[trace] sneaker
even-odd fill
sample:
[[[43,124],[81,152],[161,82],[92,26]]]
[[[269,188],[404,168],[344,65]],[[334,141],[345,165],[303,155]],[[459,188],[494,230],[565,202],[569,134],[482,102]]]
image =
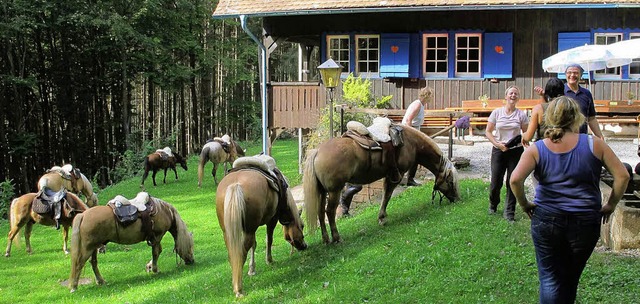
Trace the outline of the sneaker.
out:
[[[407,186],[410,187],[416,186],[420,186],[420,184],[419,184],[414,180],[412,179],[407,181]]]

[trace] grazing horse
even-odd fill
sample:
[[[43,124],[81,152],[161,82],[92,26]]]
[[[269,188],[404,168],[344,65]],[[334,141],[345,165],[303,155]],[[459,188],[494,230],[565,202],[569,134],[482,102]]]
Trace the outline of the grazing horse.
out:
[[[10,256],[12,242],[18,234],[20,229],[24,226],[24,233],[27,253],[31,255],[32,251],[30,240],[33,224],[37,223],[48,226],[56,226],[56,222],[52,211],[45,214],[39,214],[33,210],[34,199],[39,193],[27,193],[15,199],[11,203],[9,215],[10,217],[10,229],[8,235],[7,246],[5,256],[8,257]],[[67,239],[68,241],[68,229],[71,225],[76,214],[83,212],[89,208],[77,196],[70,192],[66,192],[66,197],[61,202],[63,206],[59,221],[63,228],[63,251],[68,255]]]
[[[152,171],[152,178],[154,186],[157,186],[155,179],[156,174],[159,169],[164,169],[164,176],[163,183],[166,183],[166,176],[168,168],[174,171],[176,181],[178,178],[176,167],[176,163],[180,164],[182,168],[186,171],[188,170],[186,160],[182,156],[175,152],[172,152],[172,155],[164,157],[161,153],[157,152],[152,153],[145,157],[144,164],[144,173],[142,177],[141,185],[140,187],[144,190],[144,182],[148,175],[149,171]]]
[[[71,270],[69,282],[70,291],[73,292],[77,289],[79,277],[86,262],[90,258],[97,285],[106,283],[98,270],[97,250],[101,245],[110,242],[121,244],[135,244],[146,240],[147,236],[142,230],[142,220],[139,218],[134,222],[125,227],[118,222],[112,208],[108,206],[98,206],[89,209],[74,219],[72,228],[71,251]],[[146,266],[147,271],[158,272],[157,261],[162,250],[161,241],[167,231],[173,236],[175,243],[174,250],[187,265],[194,264],[193,247],[193,238],[174,206],[157,198],[148,197],[153,207],[148,207],[153,210],[150,217],[153,222],[152,230],[153,236],[156,241],[152,243],[152,259]]]
[[[341,241],[336,225],[336,211],[340,198],[340,194],[346,183],[359,184],[367,184],[384,177],[384,193],[378,217],[381,226],[386,220],[386,208],[395,187],[399,184],[400,180],[396,178],[398,172],[392,172],[388,166],[382,165],[382,152],[365,150],[353,139],[345,137],[331,139],[321,144],[317,149],[310,152],[306,160],[303,181],[305,197],[305,207],[308,225],[312,234],[317,227],[319,221],[324,242],[329,243],[325,222],[325,213],[327,215],[333,242]],[[406,127],[402,131],[404,143],[396,148],[397,164],[398,171],[402,175],[416,162],[430,170],[436,177],[432,198],[439,191],[451,201],[459,200],[459,187],[457,177],[457,172],[452,162],[447,159],[434,141],[423,133],[412,128]]]
[[[234,141],[227,135],[225,135],[221,138],[216,138],[207,142],[201,150],[198,171],[198,187],[201,187],[204,169],[204,168],[208,161],[213,163],[212,175],[214,179],[214,183],[218,184],[216,175],[218,166],[220,163],[224,163],[224,175],[227,171],[227,165],[233,163],[239,156],[245,156],[245,151]],[[227,150],[225,150],[224,145],[228,145]]]
[[[63,188],[78,195],[82,194],[85,198],[85,203],[90,207],[98,205],[98,198],[94,191],[91,183],[84,174],[81,173],[79,169],[70,167],[69,164],[62,167],[55,166],[48,170],[48,172],[41,176],[37,186],[39,191],[43,191],[45,189],[49,189],[55,192],[59,192]],[[69,166],[70,170],[65,170],[67,166]]]
[[[266,251],[266,264],[272,264],[271,248],[273,240],[273,233],[278,221],[283,225],[283,233],[286,240],[294,247],[299,250],[304,250],[307,246],[304,240],[303,231],[303,224],[298,211],[291,191],[287,189],[284,195],[276,191],[264,173],[255,169],[242,169],[238,171],[234,169],[220,181],[216,193],[216,210],[219,224],[223,232],[229,260],[232,268],[232,279],[233,289],[237,297],[242,297],[242,270],[250,250],[249,275],[256,275],[254,255],[256,246],[255,234],[259,226],[266,225],[267,238]]]

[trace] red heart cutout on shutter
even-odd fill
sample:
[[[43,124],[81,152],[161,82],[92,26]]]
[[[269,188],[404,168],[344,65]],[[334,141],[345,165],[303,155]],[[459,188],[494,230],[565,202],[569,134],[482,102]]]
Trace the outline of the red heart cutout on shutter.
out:
[[[399,49],[399,47],[397,46],[391,46],[391,49],[392,53],[397,53]]]
[[[494,48],[497,53],[504,54],[504,51],[502,46],[498,45],[499,46],[495,46]]]

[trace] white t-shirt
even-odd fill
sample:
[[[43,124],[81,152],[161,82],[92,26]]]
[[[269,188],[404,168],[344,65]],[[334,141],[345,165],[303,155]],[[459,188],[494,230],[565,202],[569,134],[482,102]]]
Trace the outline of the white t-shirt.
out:
[[[492,111],[487,121],[495,124],[495,130],[494,135],[497,141],[500,142],[505,143],[516,136],[521,134],[521,129],[528,126],[529,120],[527,113],[519,109],[515,109],[511,114],[507,114],[505,107],[501,107]]]

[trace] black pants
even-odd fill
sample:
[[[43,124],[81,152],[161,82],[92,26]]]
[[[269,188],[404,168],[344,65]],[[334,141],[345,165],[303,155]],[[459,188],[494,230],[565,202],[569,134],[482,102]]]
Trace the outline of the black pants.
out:
[[[507,175],[506,184],[507,191],[503,216],[508,219],[513,219],[515,214],[516,199],[515,196],[511,190],[509,182],[511,174],[517,165],[521,155],[524,151],[523,147],[512,148],[504,152],[494,147],[492,150],[491,159],[491,174],[490,197],[489,197],[491,209],[495,210],[500,202],[500,192],[504,182],[505,171]]]

